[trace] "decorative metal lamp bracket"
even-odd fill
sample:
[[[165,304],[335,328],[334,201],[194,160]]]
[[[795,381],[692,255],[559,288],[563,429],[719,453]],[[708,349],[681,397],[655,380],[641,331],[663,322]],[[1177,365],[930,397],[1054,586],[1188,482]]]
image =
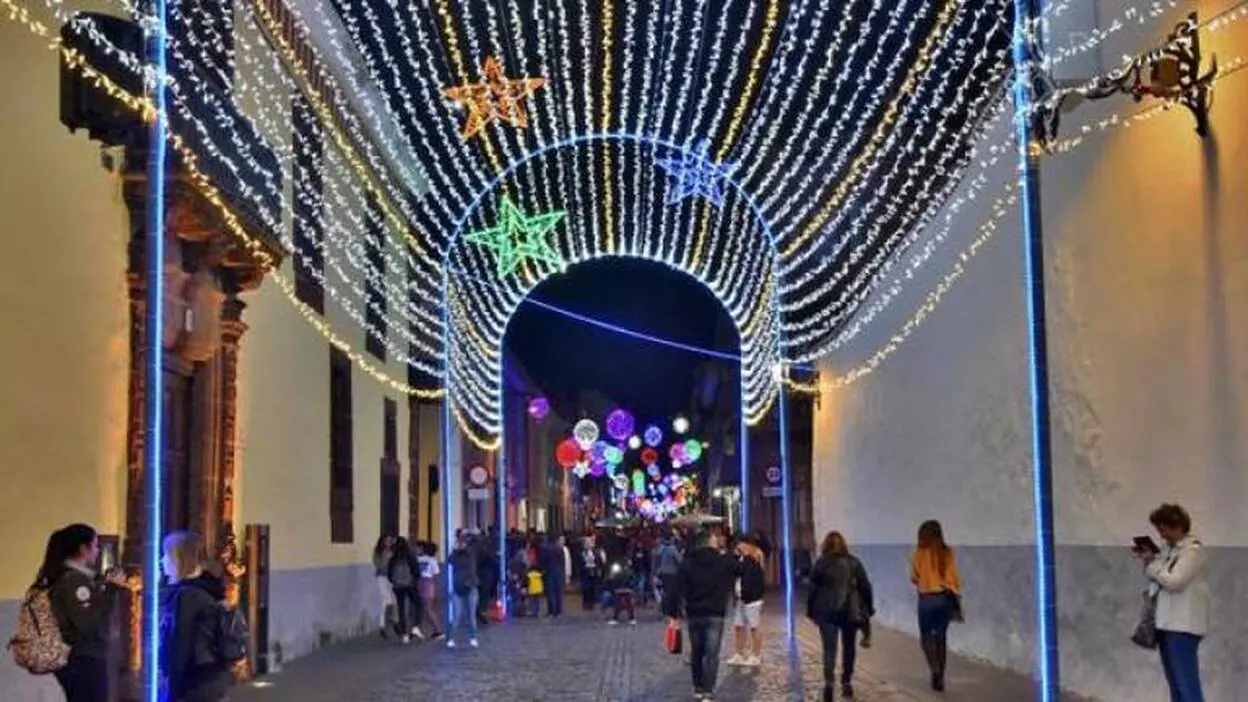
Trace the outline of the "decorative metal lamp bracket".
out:
[[[1046,71],[1034,70],[1031,78],[1034,110],[1030,118],[1038,147],[1047,153],[1056,144],[1061,115],[1074,109],[1084,100],[1099,100],[1121,93],[1129,94],[1138,102],[1148,95],[1165,101],[1167,106],[1180,105],[1187,108],[1196,119],[1196,133],[1204,139],[1209,134],[1209,112],[1212,102],[1213,82],[1218,72],[1216,56],[1212,57],[1210,69],[1204,74],[1200,74],[1202,60],[1197,13],[1193,12],[1175,28],[1164,45],[1137,57],[1119,68],[1097,77],[1078,87],[1060,88]],[[1037,60],[1041,55],[1038,33],[1032,33],[1028,48],[1032,58]]]

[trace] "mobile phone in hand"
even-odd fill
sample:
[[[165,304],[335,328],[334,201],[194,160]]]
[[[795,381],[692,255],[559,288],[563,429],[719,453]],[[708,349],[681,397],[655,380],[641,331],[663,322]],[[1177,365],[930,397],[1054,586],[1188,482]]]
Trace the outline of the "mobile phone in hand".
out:
[[[1155,554],[1160,553],[1160,547],[1148,536],[1137,536],[1133,538],[1134,550],[1138,552]]]

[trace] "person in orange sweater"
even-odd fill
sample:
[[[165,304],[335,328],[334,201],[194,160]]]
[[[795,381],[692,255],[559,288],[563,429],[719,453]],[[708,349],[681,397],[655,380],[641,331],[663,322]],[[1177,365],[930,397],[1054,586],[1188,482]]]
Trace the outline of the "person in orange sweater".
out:
[[[947,655],[947,633],[950,623],[961,618],[961,583],[953,550],[946,544],[941,524],[933,519],[921,524],[918,533],[918,543],[911,560],[911,580],[918,592],[918,619],[921,644],[930,669],[932,690],[944,691],[945,672]]]

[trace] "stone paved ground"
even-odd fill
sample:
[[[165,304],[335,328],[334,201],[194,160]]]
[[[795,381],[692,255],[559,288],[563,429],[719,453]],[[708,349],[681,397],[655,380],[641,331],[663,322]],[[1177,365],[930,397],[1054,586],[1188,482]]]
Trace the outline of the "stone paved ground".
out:
[[[231,694],[231,702],[485,702],[665,702],[692,699],[689,668],[662,648],[663,624],[654,612],[639,613],[639,625],[609,627],[598,618],[582,614],[579,609],[563,619],[520,620],[482,629],[480,649],[448,649],[439,642],[404,645],[371,637],[330,647],[293,662],[258,686],[241,687]],[[940,698],[921,688],[922,673],[897,676],[906,681],[899,684],[890,672],[923,665],[917,653],[907,658],[908,647],[917,649],[906,638],[878,631],[876,647],[864,654],[856,685],[857,699],[863,702],[926,702],[937,699],[971,702],[1023,702],[1033,698],[1029,681],[962,662],[951,664],[951,691]],[[816,632],[803,623],[796,651],[788,652],[783,640],[783,619],[774,605],[764,621],[769,630],[762,668],[742,669],[722,665],[717,699],[725,701],[787,701],[818,700],[822,685]],[[731,632],[725,632],[724,657],[730,655]]]

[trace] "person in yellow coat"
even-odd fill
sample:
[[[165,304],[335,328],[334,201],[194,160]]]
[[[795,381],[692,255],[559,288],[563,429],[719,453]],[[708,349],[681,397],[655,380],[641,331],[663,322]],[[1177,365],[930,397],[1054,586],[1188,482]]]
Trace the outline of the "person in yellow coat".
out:
[[[541,602],[544,595],[543,573],[535,567],[529,570],[527,574],[527,592],[530,616],[535,617],[540,616]]]

